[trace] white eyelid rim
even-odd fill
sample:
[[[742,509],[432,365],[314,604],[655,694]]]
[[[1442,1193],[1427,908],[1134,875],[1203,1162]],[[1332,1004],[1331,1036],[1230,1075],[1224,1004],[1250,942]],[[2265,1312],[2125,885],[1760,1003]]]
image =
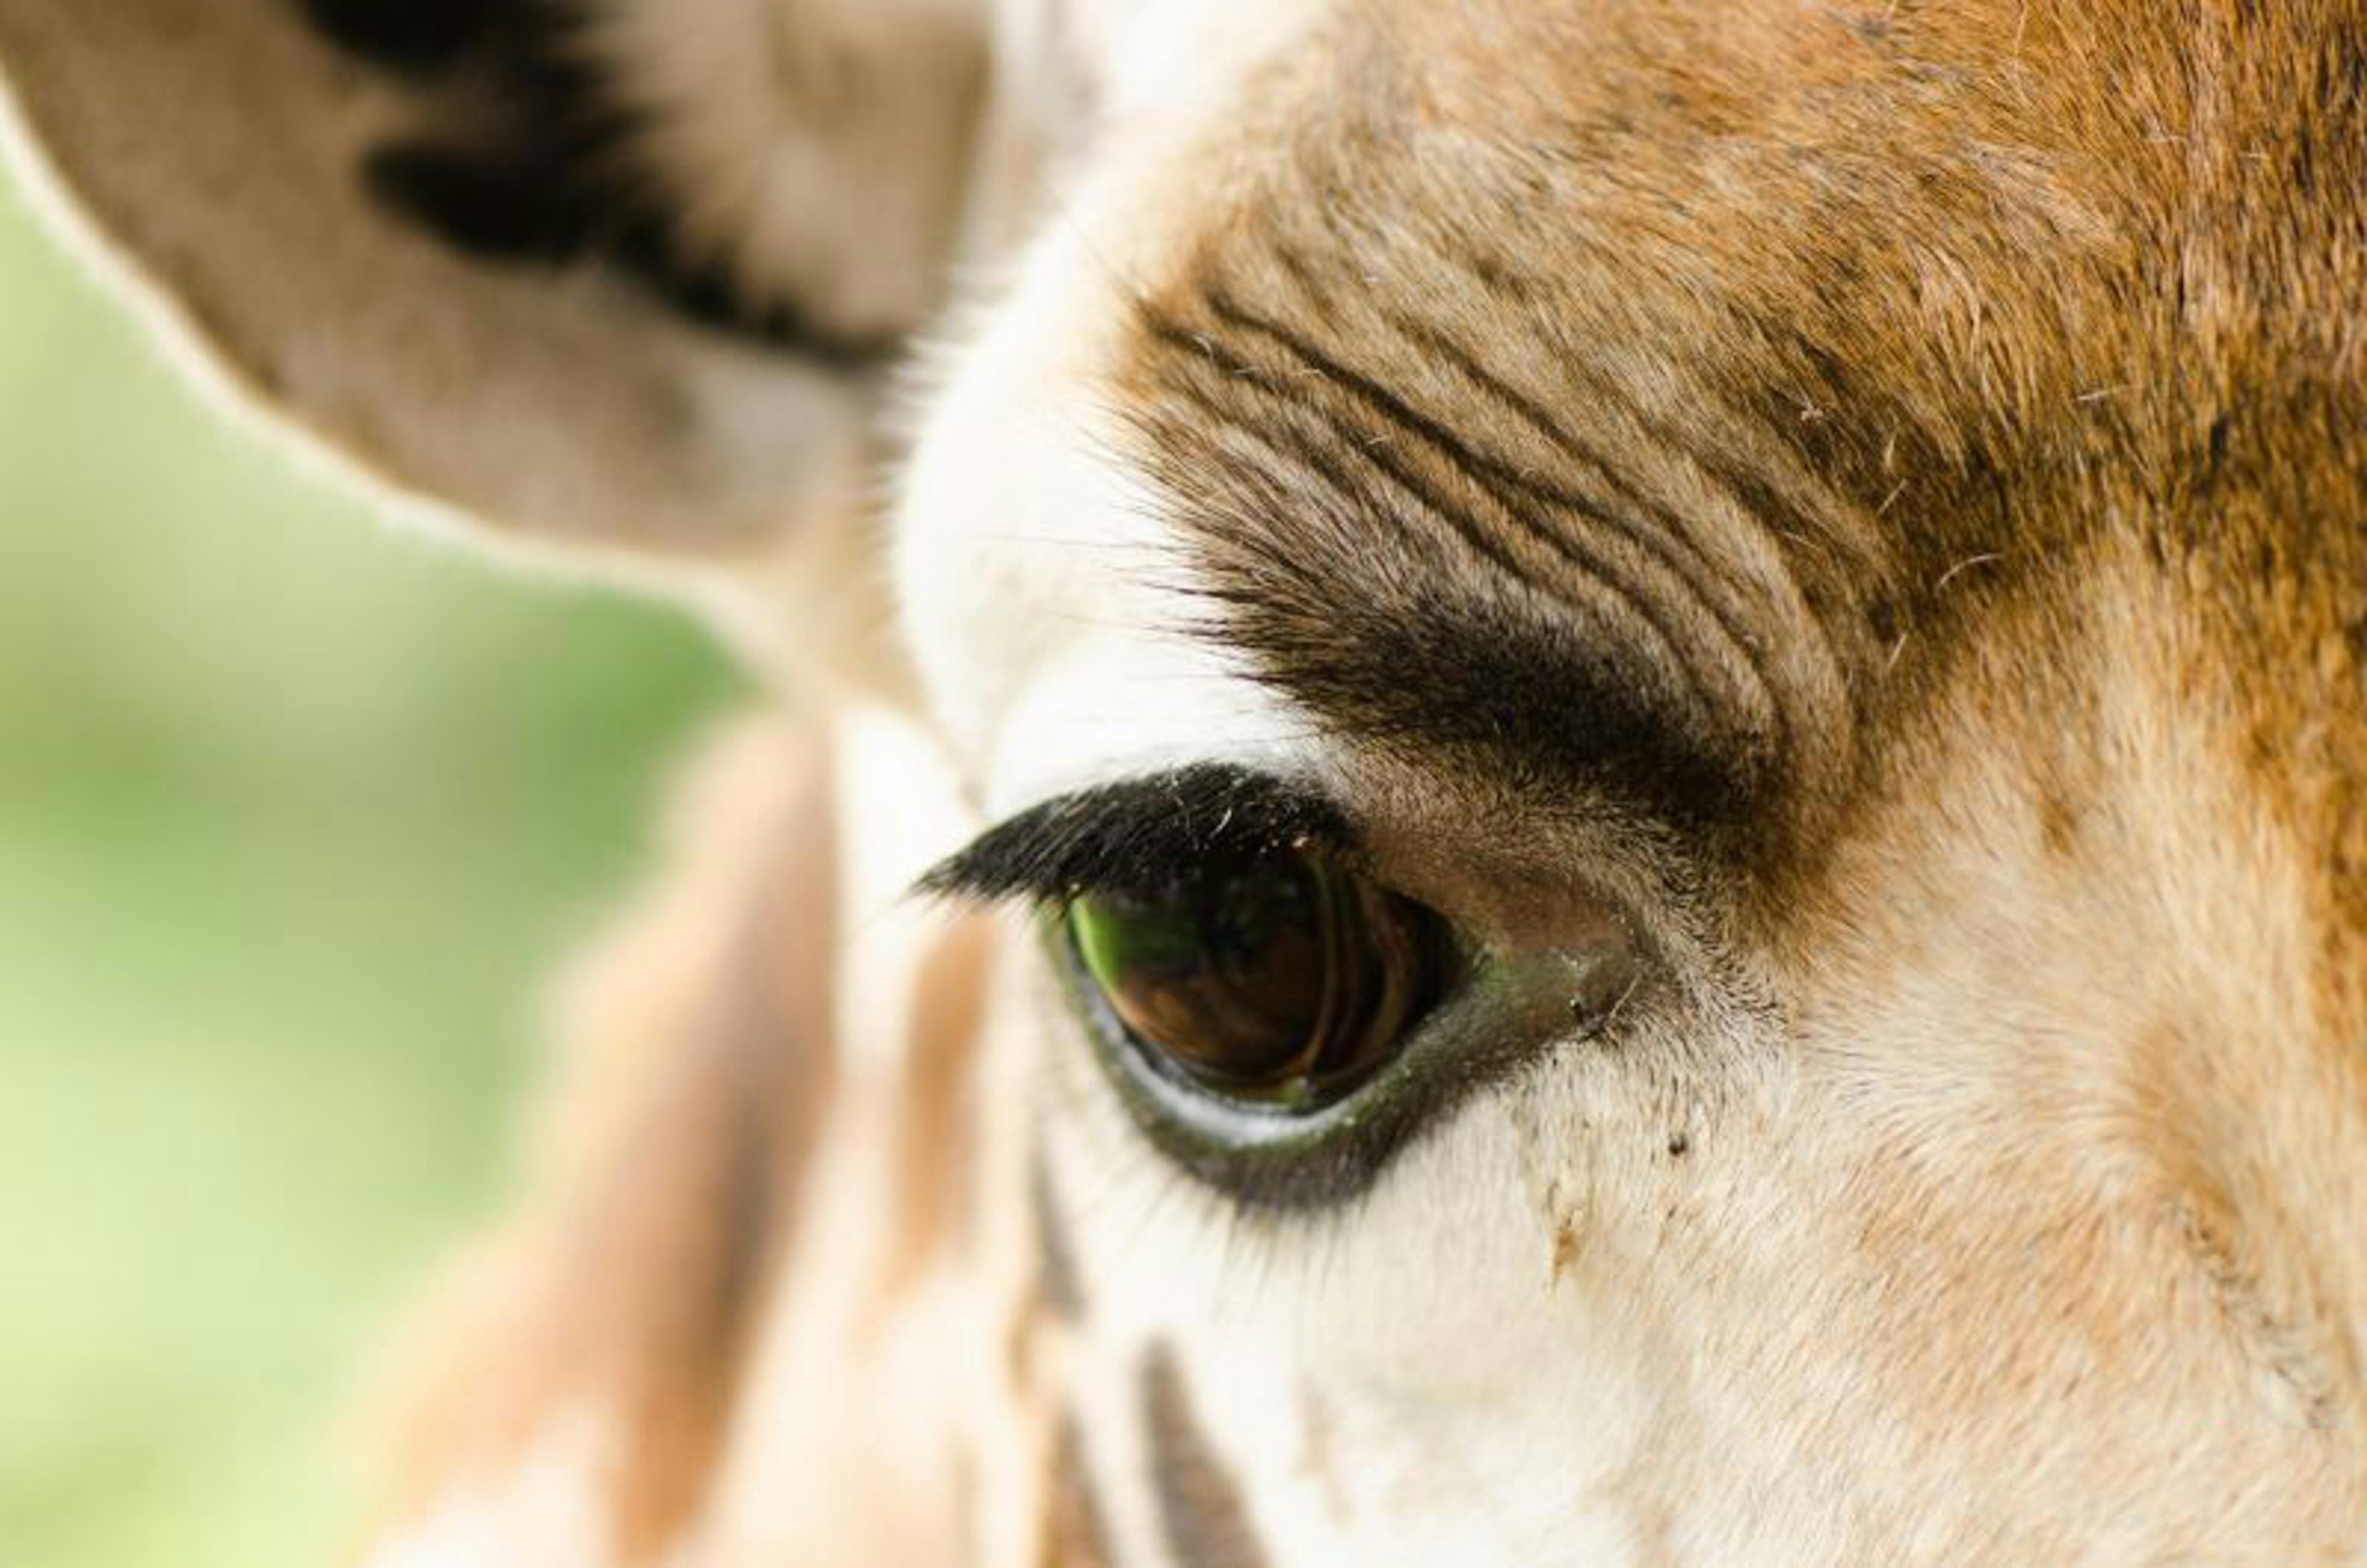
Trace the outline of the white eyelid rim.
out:
[[[1308,721],[1291,713],[1258,683],[1225,668],[1222,659],[1168,644],[1112,638],[1077,647],[1009,709],[985,771],[984,803],[989,821],[999,822],[1055,797],[1133,778],[1212,763],[1290,778],[1318,777],[1325,772],[1322,746],[1309,734]]]

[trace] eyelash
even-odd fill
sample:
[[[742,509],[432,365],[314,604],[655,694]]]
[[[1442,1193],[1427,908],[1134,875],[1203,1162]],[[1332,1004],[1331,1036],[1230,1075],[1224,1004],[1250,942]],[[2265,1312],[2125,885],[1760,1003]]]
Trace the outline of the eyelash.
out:
[[[1202,764],[1058,796],[1003,821],[925,874],[916,887],[921,894],[993,903],[1023,900],[1042,908],[1060,906],[1086,893],[1115,894],[1164,888],[1184,869],[1222,857],[1240,857],[1305,847],[1352,861],[1355,847],[1341,813],[1319,795],[1261,773],[1220,764]]]

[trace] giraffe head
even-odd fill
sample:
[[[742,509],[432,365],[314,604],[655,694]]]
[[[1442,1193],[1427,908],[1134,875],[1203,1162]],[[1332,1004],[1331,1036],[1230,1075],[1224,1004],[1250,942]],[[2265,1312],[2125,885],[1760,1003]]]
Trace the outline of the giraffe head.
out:
[[[688,795],[683,873],[583,994],[589,1071],[552,1182],[430,1334],[423,1483],[386,1532],[384,1562],[1139,1563],[2340,1560],[2367,1537],[2367,24],[2349,6],[1501,0],[483,4],[10,0],[0,27],[21,142],[77,215],[256,408],[475,536],[688,598],[802,693],[798,723],[751,734]]]

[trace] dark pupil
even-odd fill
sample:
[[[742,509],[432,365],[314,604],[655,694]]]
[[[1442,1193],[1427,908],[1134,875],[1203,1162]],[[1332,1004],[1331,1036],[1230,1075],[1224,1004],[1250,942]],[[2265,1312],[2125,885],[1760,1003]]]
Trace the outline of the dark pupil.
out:
[[[1302,854],[1280,853],[1214,866],[1157,893],[1082,895],[1070,906],[1069,921],[1079,954],[1120,1019],[1136,1037],[1202,1080],[1230,1090],[1269,1090],[1357,1064],[1389,989],[1370,938],[1364,897],[1355,883]]]

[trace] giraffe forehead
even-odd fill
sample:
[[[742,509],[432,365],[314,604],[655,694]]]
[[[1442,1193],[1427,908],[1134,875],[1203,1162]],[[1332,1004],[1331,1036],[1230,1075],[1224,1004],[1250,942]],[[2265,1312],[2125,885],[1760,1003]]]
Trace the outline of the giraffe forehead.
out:
[[[1018,268],[1016,286],[954,358],[928,408],[897,497],[893,563],[907,644],[920,671],[934,720],[991,812],[1004,812],[1077,782],[1213,756],[1280,764],[1306,757],[1305,725],[1287,714],[1208,631],[1211,610],[1171,516],[1124,450],[1125,407],[1111,380],[1137,277],[1190,232],[1175,212],[1192,209],[1188,130],[1153,125],[1080,191]]]

